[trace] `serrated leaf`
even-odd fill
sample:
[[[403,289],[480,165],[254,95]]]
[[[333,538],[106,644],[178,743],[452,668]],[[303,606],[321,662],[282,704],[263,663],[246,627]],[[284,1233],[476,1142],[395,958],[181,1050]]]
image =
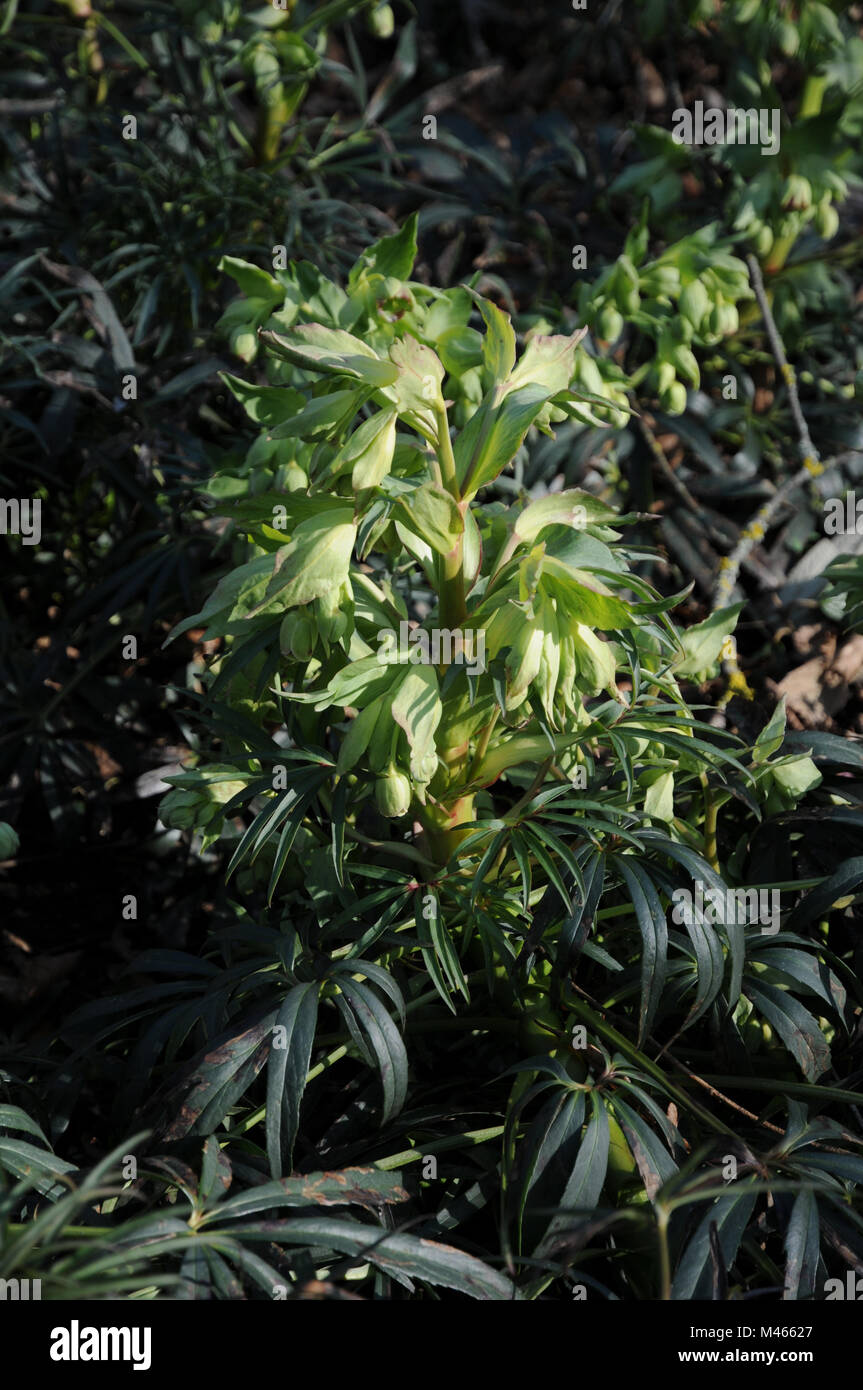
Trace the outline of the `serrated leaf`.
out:
[[[673,663],[674,674],[678,679],[686,677],[700,682],[708,678],[715,670],[725,638],[733,632],[745,603],[741,602],[711,613],[708,618],[681,633],[680,638],[684,651],[684,656]]]
[[[565,525],[579,529],[588,524],[616,521],[618,514],[595,497],[579,489],[570,489],[565,491],[548,495],[530,502],[519,515],[514,526],[515,533],[521,542],[530,543],[546,528],[552,525]]]
[[[455,500],[446,490],[435,482],[431,481],[398,495],[395,505],[395,513],[401,517],[404,525],[417,535],[438,553],[445,555],[451,552],[464,531],[464,517]]]
[[[356,528],[351,510],[332,512],[306,520],[296,527],[291,542],[276,553],[274,571],[263,602],[248,615],[254,616],[278,597],[286,609],[308,603],[341,588],[348,576],[351,555],[356,537]]]

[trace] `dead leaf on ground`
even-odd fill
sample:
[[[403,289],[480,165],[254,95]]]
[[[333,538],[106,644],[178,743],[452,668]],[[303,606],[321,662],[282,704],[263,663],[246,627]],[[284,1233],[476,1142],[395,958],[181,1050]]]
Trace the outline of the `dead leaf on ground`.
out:
[[[863,634],[854,634],[837,650],[834,642],[828,642],[823,652],[791,671],[779,683],[767,682],[777,697],[786,696],[789,723],[796,729],[832,729],[834,718],[846,705],[851,695],[851,687],[863,679]]]

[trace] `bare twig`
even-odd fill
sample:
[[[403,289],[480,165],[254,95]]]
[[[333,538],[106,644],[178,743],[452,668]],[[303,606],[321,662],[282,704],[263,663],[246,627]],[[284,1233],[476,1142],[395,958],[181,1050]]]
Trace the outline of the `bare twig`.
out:
[[[768,301],[760,266],[755,256],[749,253],[747,261],[752,285],[773,355],[786,385],[792,415],[798,436],[801,466],[756,512],[742,532],[732,552],[721,560],[713,598],[713,611],[730,605],[741,567],[754,549],[763,539],[770,523],[777,512],[795,490],[824,471],[824,467],[814,446],[800,404],[795,370],[789,362]],[[719,704],[720,711],[736,692],[752,699],[752,694],[739,667],[735,639],[729,635],[723,647],[723,671],[728,683],[726,692]]]
[[[773,354],[787,388],[790,408],[798,435],[801,466],[758,510],[744,529],[733,551],[720,562],[720,570],[714,592],[714,610],[729,604],[743,562],[764,536],[771,520],[793,491],[822,472],[824,467],[814,446],[800,404],[795,371],[789,362],[767,299],[761,270],[756,258],[750,254],[747,259],[752,284]]]

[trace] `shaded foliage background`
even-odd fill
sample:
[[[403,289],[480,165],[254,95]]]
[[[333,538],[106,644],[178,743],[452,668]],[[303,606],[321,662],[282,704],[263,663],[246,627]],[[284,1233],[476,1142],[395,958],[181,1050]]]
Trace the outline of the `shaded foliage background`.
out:
[[[821,534],[820,498],[840,494],[861,476],[859,261],[860,16],[854,7],[808,5],[793,52],[783,6],[731,6],[719,25],[706,5],[605,5],[587,17],[551,4],[429,3],[398,9],[393,33],[372,4],[289,5],[282,49],[254,6],[120,3],[103,8],[44,2],[4,6],[0,279],[0,481],[4,495],[42,498],[42,544],[8,547],[0,642],[0,818],[15,825],[22,847],[1,875],[3,1170],[23,1180],[35,1163],[44,1193],[74,1169],[68,1212],[99,1207],[98,1225],[144,1203],[148,1215],[130,1220],[111,1279],[182,1295],[267,1293],[275,1276],[254,1249],[264,1243],[277,1276],[303,1282],[321,1265],[307,1252],[333,1244],[332,1297],[371,1239],[367,1222],[313,1216],[300,1177],[282,1178],[284,1204],[303,1208],[281,1228],[255,1121],[267,1099],[264,1038],[281,1000],[265,988],[274,967],[292,980],[281,933],[255,919],[262,895],[239,907],[218,846],[203,851],[157,821],[158,795],[203,737],[188,698],[213,651],[195,630],[163,650],[166,632],[200,603],[237,554],[199,497],[213,472],[240,469],[255,432],[217,373],[243,372],[222,319],[237,289],[217,268],[226,254],[269,266],[277,244],[341,282],[366,244],[420,212],[417,280],[448,285],[468,279],[512,312],[518,328],[588,322],[603,381],[631,385],[640,416],[625,426],[573,424],[524,448],[500,495],[579,485],[661,521],[634,529],[637,542],[659,547],[638,570],[666,595],[696,582],[677,619],[691,624],[709,613],[721,556],[732,552],[757,506],[790,476],[795,429],[763,328],[740,296],[738,332],[705,350],[683,414],[665,411],[649,371],[676,299],[606,340],[593,291],[643,218],[650,265],[672,244],[713,222],[741,256],[740,191],[750,172],[682,151],[658,135],[678,105],[762,90],[795,115],[812,71],[830,78],[806,146],[785,157],[811,162],[828,122],[839,134],[826,162],[847,180],[836,223],[800,222],[770,290],[825,473],[796,491],[742,571],[738,655],[754,700],[735,695],[725,707],[728,728],[751,742],[784,693],[793,730],[784,752],[811,750],[826,779],[812,801],[744,834],[758,881],[838,879],[799,921],[812,945],[832,907],[830,949],[857,1001],[859,820],[837,821],[831,796],[857,794],[863,668],[852,608],[820,606],[821,575],[838,553]],[[496,1162],[510,1140],[505,1068],[525,1057],[516,1017],[473,1028],[409,1027],[412,1100],[379,1134],[366,1123],[378,1082],[357,1053],[305,1111],[295,1163],[304,1175],[362,1167],[350,1200],[385,1228],[407,1200],[404,1267],[373,1257],[363,1296],[393,1296],[406,1279],[488,1297],[511,1296],[501,1272],[520,1200],[559,1203],[584,1120],[601,1145],[601,1110],[586,1117],[563,1086],[530,1112],[532,1172],[512,1171],[523,1197],[498,1220]],[[792,1190],[748,1227],[758,1194],[729,1198],[718,1219],[729,1265],[744,1238],[743,1288],[783,1286],[788,1245],[813,1288],[812,1207],[819,1202],[827,1249],[858,1248],[860,1218],[843,1199],[860,1159],[834,1159],[835,1196]],[[522,1286],[568,1297],[568,1261],[588,1247],[577,1278],[628,1298],[656,1296],[652,1226],[638,1205],[597,1208]],[[704,1180],[679,1150],[680,1171],[669,1193],[679,1297],[708,1292],[728,1277],[697,1202]],[[823,1100],[788,1081],[787,1095],[829,1109],[828,1087],[851,1089],[816,1133],[821,1143],[857,1127],[861,1062],[855,1001]],[[170,1192],[222,1233],[202,1252],[183,1219],[159,1228],[156,1247],[141,1244]],[[156,1133],[133,1201],[118,1176],[119,1136],[145,1126]],[[459,1253],[428,1269],[416,1240],[466,1225]],[[3,1217],[23,1237],[22,1213],[50,1223],[54,1209],[9,1186]],[[216,1199],[238,1178],[265,1203],[257,1226],[251,1204],[216,1213]],[[620,1279],[605,1238],[621,1222],[635,1229],[628,1272]],[[772,1055],[742,1098],[754,1113],[786,1067]],[[790,1114],[773,1181],[799,1181],[789,1135],[811,1121]],[[439,1155],[445,1200],[415,1181],[420,1153]],[[7,1231],[6,1270],[33,1270],[33,1242],[17,1251]],[[50,1277],[88,1283],[87,1250]],[[700,686],[708,705],[727,693],[727,672]],[[685,1057],[696,1070],[712,1054],[709,1033]],[[739,399],[722,404],[720,382],[732,363]],[[592,961],[584,988],[602,994],[603,962]],[[754,1139],[721,1110],[746,1155]],[[424,115],[438,117],[438,140],[422,139]],[[228,1111],[228,1152],[211,1136]],[[573,266],[573,245],[585,244],[589,271]],[[833,584],[861,585],[844,561]],[[137,896],[137,920],[123,917],[124,895]],[[123,138],[125,114],[137,117],[137,140]],[[123,658],[124,635],[137,638],[137,660]],[[315,1202],[340,1204],[339,1184]],[[639,1130],[624,1100],[615,1113]]]

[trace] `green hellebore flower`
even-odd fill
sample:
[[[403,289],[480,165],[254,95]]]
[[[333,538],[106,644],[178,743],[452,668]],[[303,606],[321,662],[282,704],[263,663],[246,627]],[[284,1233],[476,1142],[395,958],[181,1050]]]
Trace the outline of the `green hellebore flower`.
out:
[[[691,282],[681,293],[679,300],[679,311],[692,325],[697,331],[710,311],[710,297],[704,284],[699,278]]]
[[[383,776],[377,779],[375,786],[375,797],[378,810],[385,816],[391,818],[403,817],[407,813],[411,802],[412,792],[410,779],[391,762]]]
[[[381,5],[367,15],[367,26],[369,31],[374,37],[384,40],[391,38],[395,28],[395,16],[390,4],[386,3]]]
[[[217,824],[222,818],[221,807],[246,787],[244,781],[234,779],[221,781],[200,777],[195,786],[176,787],[164,797],[160,805],[159,814],[163,824],[168,828],[205,830]],[[208,767],[208,774],[232,773],[236,769],[227,765],[213,764]]]
[[[178,829],[191,829],[197,826],[206,826],[212,817],[213,808],[207,797],[201,793],[180,788],[175,788],[167,794],[160,804],[160,818],[166,827]]]
[[[616,342],[624,329],[624,318],[617,308],[611,303],[607,302],[600,311],[595,322],[595,330],[598,337],[605,342]]]
[[[616,689],[615,675],[616,671],[615,661],[610,646],[599,638],[590,628],[580,622],[576,622],[572,636],[578,668],[577,682],[587,695],[595,695],[604,689],[612,695]]]
[[[315,627],[307,613],[302,609],[288,611],[281,624],[279,638],[280,648],[284,656],[292,656],[298,660],[305,661],[309,660],[314,650],[316,639]]]
[[[661,393],[659,398],[661,407],[668,415],[679,415],[685,412],[687,401],[687,393],[685,385],[681,382],[675,380]]]
[[[838,230],[839,226],[839,215],[828,196],[820,201],[817,207],[814,220],[817,231],[824,240],[831,240]]]

